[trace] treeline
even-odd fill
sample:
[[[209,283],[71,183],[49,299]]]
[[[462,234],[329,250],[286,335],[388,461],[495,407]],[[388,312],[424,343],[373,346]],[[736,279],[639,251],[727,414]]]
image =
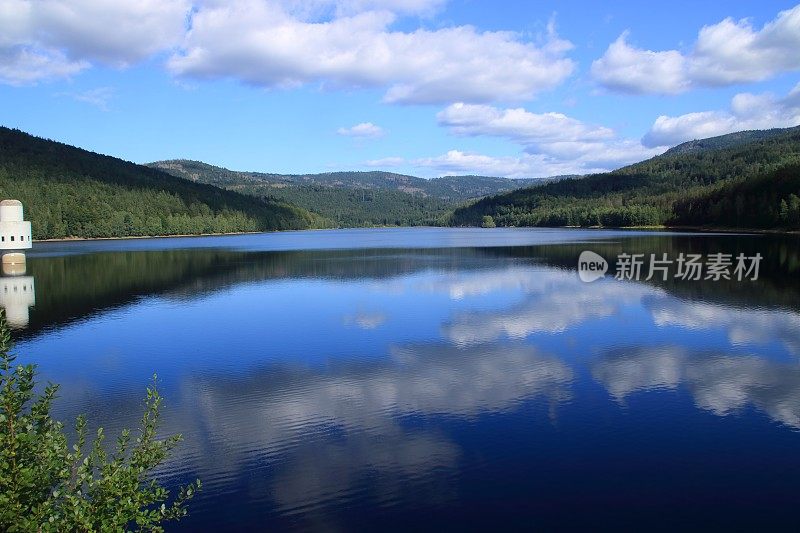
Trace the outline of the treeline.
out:
[[[608,173],[557,182],[483,199],[455,210],[448,221],[452,225],[480,226],[488,215],[497,226],[596,226],[619,227],[664,225],[702,225],[761,228],[792,227],[795,201],[791,195],[800,196],[800,180],[797,170],[800,159],[800,128],[791,128],[765,138],[756,135],[754,141],[722,149],[694,150],[667,154]]]
[[[0,127],[0,196],[21,200],[26,210],[26,219],[31,220],[35,239],[78,237],[110,237],[214,233],[308,228],[329,225],[324,219],[301,208],[279,201],[263,202],[257,199],[211,186],[187,181],[158,170],[32,136],[20,131]]]

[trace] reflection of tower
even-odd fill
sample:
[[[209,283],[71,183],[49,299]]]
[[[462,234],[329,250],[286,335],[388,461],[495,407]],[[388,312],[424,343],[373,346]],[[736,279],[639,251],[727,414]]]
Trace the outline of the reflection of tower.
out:
[[[32,276],[25,276],[26,268],[26,260],[25,255],[21,250],[32,248],[32,238],[31,223],[24,220],[23,207],[20,201],[7,199],[0,202],[0,248],[3,252],[2,259],[2,272],[6,277],[0,278],[0,304],[5,310],[8,324],[14,328],[25,328],[29,322],[29,307],[35,304],[34,280]]]
[[[5,277],[0,278],[0,306],[5,309],[6,317],[8,324],[13,328],[26,328],[29,322],[29,307],[35,306],[35,293],[34,280],[33,276],[18,275],[26,273],[22,264],[22,270],[16,269],[7,269],[7,264],[3,264],[3,273],[7,274],[11,272],[12,276]]]

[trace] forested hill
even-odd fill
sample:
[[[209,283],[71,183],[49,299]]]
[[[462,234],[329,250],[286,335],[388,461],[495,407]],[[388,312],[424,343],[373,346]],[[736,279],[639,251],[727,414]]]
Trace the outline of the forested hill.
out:
[[[703,145],[702,149],[668,151],[660,156],[607,173],[553,183],[486,198],[455,210],[449,222],[454,225],[548,226],[601,226],[618,227],[651,225],[799,229],[800,222],[800,126],[777,131],[759,132],[694,141]]]
[[[307,228],[327,224],[322,218],[285,202],[275,201],[266,202],[247,196],[208,185],[186,181],[159,170],[91,152],[61,143],[32,136],[21,131],[0,127],[0,197],[17,199],[23,202],[27,219],[32,221],[34,238],[101,237],[213,233]]]
[[[767,140],[773,137],[780,136],[795,128],[775,128],[777,129],[759,130],[749,130],[703,139],[688,141],[671,148],[661,155],[666,156],[676,155],[729,148],[732,148],[757,141]]]
[[[408,193],[453,202],[459,202],[509,191],[542,182],[537,179],[514,179],[484,176],[448,176],[430,179],[383,171],[353,171],[310,174],[282,174],[235,171],[201,162],[189,160],[169,160],[150,163],[151,166],[190,180],[231,188],[264,185],[279,188],[290,186],[331,187],[347,189],[388,190]]]
[[[200,162],[187,160],[172,160],[151,163],[152,166],[189,180],[211,184],[264,199],[282,200],[320,214],[338,227],[442,225],[450,211],[467,200],[514,189],[535,183],[545,183],[539,180],[518,180],[480,176],[456,176],[428,179],[382,171],[358,172],[336,172],[317,174],[289,175],[234,171]]]

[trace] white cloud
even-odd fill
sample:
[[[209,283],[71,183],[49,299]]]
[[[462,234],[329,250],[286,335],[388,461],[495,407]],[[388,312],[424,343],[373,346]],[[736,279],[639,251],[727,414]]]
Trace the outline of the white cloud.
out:
[[[456,150],[451,150],[446,153],[435,157],[419,158],[414,161],[415,166],[436,171],[439,175],[462,174],[469,174],[508,177],[533,177],[550,174],[541,174],[551,172],[559,172],[561,167],[549,167],[539,158],[533,156],[525,155],[518,157],[507,156],[503,157],[495,157],[487,155]],[[574,167],[563,167],[572,169]]]
[[[755,31],[748,20],[735,21],[728,17],[718,24],[704,27],[700,30],[690,66],[690,76],[698,82],[714,85],[723,85],[744,82],[762,81],[784,71],[794,71],[800,69],[800,4],[791,9],[780,12],[774,20],[766,24],[760,31]]]
[[[65,96],[68,96],[77,101],[92,105],[103,111],[108,111],[108,103],[114,94],[113,88],[107,87],[100,87],[97,88],[78,93],[64,93]]]
[[[524,156],[511,158],[496,158],[475,154],[468,154],[455,150],[440,157],[419,161],[425,166],[460,172],[474,168],[492,168],[497,175],[519,177],[549,176],[559,174],[582,174],[609,170],[662,153],[663,148],[646,148],[639,141],[618,138],[611,128],[588,124],[560,113],[551,112],[536,114],[522,108],[502,109],[487,105],[457,103],[449,106],[437,115],[438,123],[457,135],[468,136],[491,136],[509,139],[523,146],[525,151]]]
[[[558,85],[573,72],[574,63],[564,55],[572,45],[558,38],[551,24],[547,37],[537,44],[523,40],[520,35],[510,32],[482,32],[468,25],[433,30],[420,29],[410,32],[389,30],[397,15],[384,9],[359,12],[320,22],[308,22],[289,13],[278,4],[249,0],[239,0],[234,2],[202,5],[193,13],[191,29],[177,53],[169,60],[169,68],[177,75],[205,79],[232,78],[261,87],[294,87],[309,83],[319,83],[329,87],[368,87],[387,88],[384,101],[404,103],[433,103],[457,100],[471,101],[522,100]]]
[[[437,114],[438,123],[458,135],[478,136],[483,135],[505,137],[523,144],[544,144],[567,141],[595,141],[611,139],[615,136],[613,130],[599,126],[590,126],[578,120],[559,113],[551,112],[540,114],[531,113],[523,108],[503,109],[487,105],[474,105],[456,102]]]
[[[406,163],[405,158],[397,156],[391,156],[389,157],[365,161],[365,165],[369,167],[379,167],[377,168],[396,167],[401,166]]]
[[[342,127],[337,130],[337,135],[359,138],[375,138],[383,136],[386,133],[384,129],[369,122],[364,123],[360,123],[351,127],[347,128]]]
[[[186,0],[139,0],[135,2],[107,0],[0,0],[0,79],[6,83],[23,84],[59,77],[68,77],[88,67],[92,61],[119,67],[131,64],[177,44],[185,31],[185,20],[191,4]]]
[[[627,42],[628,32],[624,32],[591,67],[592,76],[600,84],[613,90],[631,93],[675,94],[699,86],[718,86],[761,81],[785,72],[800,70],[800,4],[789,10],[783,11],[759,30],[754,29],[750,21],[727,18],[716,24],[702,27],[691,51],[685,54],[677,50],[653,51],[632,47]]]
[[[740,93],[733,97],[729,111],[707,111],[690,113],[674,117],[662,115],[658,117],[642,141],[645,146],[674,145],[685,141],[710,137],[745,130],[790,127],[800,124],[800,83],[785,98],[777,98],[771,93],[754,94],[748,93]]]
[[[170,50],[169,69],[178,76],[198,79],[231,78],[262,87],[294,87],[314,82],[330,88],[384,88],[386,102],[421,103],[453,101],[523,100],[557,86],[573,72],[575,63],[564,55],[573,45],[559,38],[551,22],[546,35],[533,42],[512,31],[480,31],[470,25],[408,31],[390,29],[400,16],[428,16],[440,10],[446,0],[237,0],[230,2],[203,0],[0,0],[0,82],[22,84],[72,75],[97,62],[121,68]]]
[[[417,168],[437,176],[452,175],[481,175],[512,178],[534,178],[567,175],[579,175],[604,172],[631,162],[648,158],[663,152],[666,147],[644,148],[636,141],[623,141],[607,145],[593,144],[564,146],[570,150],[561,157],[556,157],[546,154],[534,154],[524,153],[519,156],[495,156],[452,149],[438,156],[420,158],[409,161]],[[583,150],[584,154],[572,155],[577,150]]]
[[[27,85],[42,81],[58,78],[67,78],[76,74],[89,67],[88,63],[84,61],[70,61],[61,51],[46,49],[35,49],[19,46],[4,47],[0,43],[0,82],[14,86]]]
[[[673,94],[687,90],[689,83],[685,76],[686,60],[678,51],[655,52],[631,47],[627,42],[628,32],[626,31],[610,46],[602,57],[592,63],[591,72],[594,79],[606,87],[624,92],[637,93],[651,92]]]
[[[328,19],[339,16],[346,16],[368,11],[387,11],[402,15],[412,15],[429,16],[440,10],[447,0],[278,0],[277,2],[286,12],[299,19],[306,21],[316,21]]]

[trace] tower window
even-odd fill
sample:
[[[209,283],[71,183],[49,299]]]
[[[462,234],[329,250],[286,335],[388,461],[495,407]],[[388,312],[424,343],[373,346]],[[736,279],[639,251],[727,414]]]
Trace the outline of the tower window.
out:
[[[12,235],[10,238],[11,241],[14,241],[15,239],[16,238]]]

